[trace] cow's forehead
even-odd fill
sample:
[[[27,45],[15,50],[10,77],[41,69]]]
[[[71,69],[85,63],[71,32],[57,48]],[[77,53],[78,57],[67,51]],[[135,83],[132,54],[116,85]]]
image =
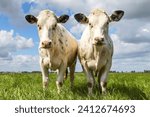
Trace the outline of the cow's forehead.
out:
[[[56,17],[56,16],[53,11],[48,10],[44,10],[40,12],[38,16],[38,23],[40,23],[44,22],[48,19],[50,18],[55,19]]]
[[[103,21],[104,21],[104,22],[108,20],[109,18],[109,17],[105,11],[101,9],[96,9],[92,10],[89,16],[89,19],[92,23],[93,21],[98,23],[100,21],[98,20]]]
[[[44,10],[40,12],[39,15],[40,16],[46,15],[49,16],[54,16],[55,15],[53,11],[48,10]]]
[[[100,15],[106,13],[105,10],[96,8],[97,9],[93,9],[91,12],[91,14],[96,15]]]

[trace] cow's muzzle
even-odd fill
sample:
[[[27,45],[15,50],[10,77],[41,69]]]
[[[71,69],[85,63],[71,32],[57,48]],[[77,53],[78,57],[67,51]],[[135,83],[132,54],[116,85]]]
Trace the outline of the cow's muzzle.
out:
[[[104,37],[98,38],[100,37],[98,37],[94,38],[93,46],[94,45],[103,45],[104,43]]]
[[[41,47],[44,48],[51,48],[52,42],[53,41],[42,41],[41,43]]]

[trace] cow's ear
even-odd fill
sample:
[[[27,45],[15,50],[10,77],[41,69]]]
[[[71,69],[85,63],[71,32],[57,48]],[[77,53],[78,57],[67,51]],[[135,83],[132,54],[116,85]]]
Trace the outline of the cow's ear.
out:
[[[37,23],[38,20],[35,16],[31,15],[26,15],[25,18],[30,24]]]
[[[57,22],[59,23],[63,23],[67,22],[67,21],[69,18],[69,16],[64,14],[65,15],[61,15],[58,19],[57,17]]]
[[[80,13],[76,14],[75,13],[74,18],[80,23],[85,24],[89,22],[89,20],[84,14]]]
[[[121,10],[118,10],[114,11],[112,15],[110,17],[110,21],[118,21],[123,17],[124,13],[125,12]]]

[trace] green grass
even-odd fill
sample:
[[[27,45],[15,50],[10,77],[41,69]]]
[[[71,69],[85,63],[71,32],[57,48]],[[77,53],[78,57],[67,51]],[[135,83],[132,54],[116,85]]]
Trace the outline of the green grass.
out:
[[[0,99],[3,100],[73,100],[71,99],[78,100],[150,100],[150,73],[111,73],[109,74],[108,91],[106,95],[104,95],[100,94],[97,87],[94,87],[94,91],[93,89],[94,95],[92,96],[88,96],[87,84],[85,76],[83,73],[76,73],[75,76],[75,85],[73,89],[71,91],[70,87],[69,76],[68,78],[64,83],[61,94],[57,94],[57,89],[55,84],[56,78],[56,74],[50,74],[50,81],[48,89],[45,91],[43,91],[42,86],[42,81],[41,74],[37,73],[11,73],[7,74],[3,73],[5,74],[0,74]]]

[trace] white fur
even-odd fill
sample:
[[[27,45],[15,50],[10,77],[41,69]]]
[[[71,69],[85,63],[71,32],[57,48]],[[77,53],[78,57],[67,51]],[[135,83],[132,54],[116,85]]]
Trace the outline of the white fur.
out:
[[[113,48],[113,43],[109,35],[108,34],[108,26],[107,22],[109,21],[109,18],[105,12],[98,9],[92,11],[88,18],[89,19],[89,23],[86,25],[88,25],[84,31],[80,41],[79,47],[79,51],[78,53],[81,64],[83,66],[85,74],[86,74],[88,82],[89,84],[93,85],[88,88],[90,95],[92,92],[92,90],[94,82],[94,72],[97,72],[98,75],[99,73],[98,78],[100,79],[101,83],[100,82],[98,83],[103,84],[107,82],[107,79],[108,73],[111,67],[112,62]],[[97,37],[99,38],[104,37],[104,44],[102,45],[93,45],[96,43],[95,40],[96,36]],[[105,89],[102,85],[102,91],[105,91]],[[92,29],[90,25],[88,24],[91,23],[92,27]]]
[[[40,64],[42,73],[43,83],[43,87],[46,87],[45,84],[47,85],[48,83],[48,77],[49,77],[48,73],[48,69],[54,70],[58,70],[58,75],[56,83],[58,90],[58,94],[60,91],[60,84],[64,83],[63,82],[64,74],[68,66],[70,68],[71,84],[73,84],[74,74],[76,60],[77,52],[77,42],[75,38],[60,24],[58,24],[56,18],[55,14],[52,11],[46,10],[43,11],[42,10],[37,18],[38,18],[37,26],[38,24],[41,28],[42,29],[38,31],[40,39],[39,49],[40,59]],[[41,44],[43,40],[44,41],[49,41],[49,39],[52,43],[50,48],[43,48]],[[52,28],[56,23],[57,25],[54,31]]]

